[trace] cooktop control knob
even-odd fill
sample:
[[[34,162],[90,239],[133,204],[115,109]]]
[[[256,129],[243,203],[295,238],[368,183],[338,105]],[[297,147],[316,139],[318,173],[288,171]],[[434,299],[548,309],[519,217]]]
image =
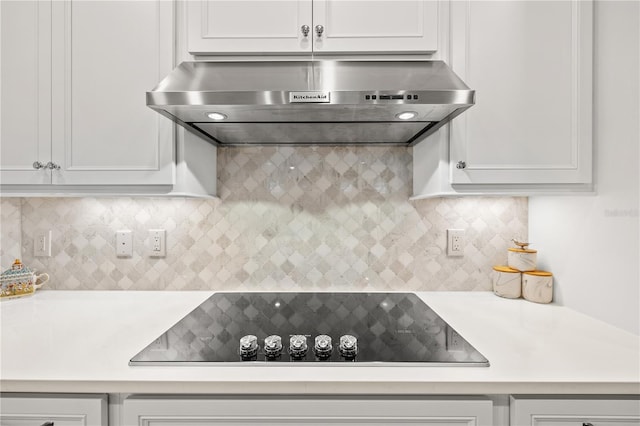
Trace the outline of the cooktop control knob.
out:
[[[358,350],[357,343],[357,338],[351,335],[344,335],[340,337],[340,341],[339,350],[341,355],[346,358],[354,358],[357,354]]]
[[[326,335],[319,335],[315,337],[315,342],[314,349],[315,353],[318,358],[330,358],[333,347],[332,349],[332,340],[330,336]]]
[[[267,358],[275,358],[281,355],[282,349],[282,340],[280,336],[276,335],[270,335],[264,339],[264,348],[265,354]]]
[[[258,348],[257,339],[256,335],[244,335],[240,340],[240,354],[243,359],[251,358],[257,355]]]
[[[296,359],[302,358],[306,355],[308,347],[307,346],[307,341],[306,336],[302,335],[294,335],[290,337],[289,355],[290,354],[292,358],[298,358]]]

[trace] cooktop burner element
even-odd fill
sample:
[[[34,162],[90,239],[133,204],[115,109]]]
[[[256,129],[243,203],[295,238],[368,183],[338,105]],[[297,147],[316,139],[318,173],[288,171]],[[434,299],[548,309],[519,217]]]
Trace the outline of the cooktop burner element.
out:
[[[412,293],[216,293],[131,359],[130,365],[212,365],[220,363],[240,363],[244,365],[266,364],[363,365],[394,363],[400,365],[454,365],[489,366],[488,361],[418,297]]]

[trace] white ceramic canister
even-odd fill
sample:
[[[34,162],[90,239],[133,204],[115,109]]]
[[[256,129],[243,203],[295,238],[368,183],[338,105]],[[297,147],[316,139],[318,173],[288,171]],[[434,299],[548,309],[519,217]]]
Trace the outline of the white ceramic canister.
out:
[[[553,293],[553,276],[551,272],[543,271],[531,271],[522,273],[522,295],[527,300],[538,303],[549,303],[552,301]]]
[[[524,248],[508,248],[508,266],[519,271],[532,271],[536,270],[537,264],[537,252],[538,251]]]
[[[507,266],[493,266],[493,290],[496,295],[507,298],[519,298],[521,295],[521,272]]]

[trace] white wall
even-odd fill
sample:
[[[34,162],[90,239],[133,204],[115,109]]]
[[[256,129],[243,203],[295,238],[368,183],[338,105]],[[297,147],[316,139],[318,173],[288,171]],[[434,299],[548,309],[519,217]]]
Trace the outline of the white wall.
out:
[[[538,250],[540,268],[552,271],[555,276],[555,301],[640,335],[640,229],[639,225],[640,161],[640,65],[640,2],[634,1],[619,2],[597,1],[595,5],[594,60],[594,172],[597,195],[574,197],[531,197],[529,207],[529,239]]]

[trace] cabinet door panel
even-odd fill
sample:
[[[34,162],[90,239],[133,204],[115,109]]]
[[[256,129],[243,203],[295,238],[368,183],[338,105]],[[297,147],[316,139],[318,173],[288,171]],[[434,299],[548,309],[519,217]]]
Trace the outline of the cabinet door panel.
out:
[[[52,422],[57,426],[107,426],[107,399],[106,395],[87,394],[83,395],[51,394],[9,394],[5,393],[0,400],[0,426],[37,426],[47,422]]]
[[[17,415],[14,416],[8,415],[6,416],[0,416],[2,426],[35,426],[42,425],[48,422],[53,422],[55,426],[86,426],[85,419],[83,415],[73,416],[63,416],[65,417],[55,416]]]
[[[320,37],[314,31],[314,52],[386,52],[390,53],[413,52],[435,52],[438,48],[438,1],[422,0],[396,0],[367,2],[359,0],[313,0],[313,26],[322,25],[325,29]]]
[[[581,426],[586,423],[590,423],[594,426],[638,426],[640,423],[640,418],[633,419],[626,416],[591,417],[577,416],[568,416],[560,419],[546,416],[533,416],[531,424],[533,426]]]
[[[528,396],[511,396],[510,401],[510,410],[511,424],[522,426],[572,426],[590,423],[596,426],[637,426],[640,422],[640,398],[636,396],[599,396],[558,396],[554,397]]]
[[[51,100],[50,96],[51,82],[51,51],[48,31],[51,27],[51,1],[1,1],[0,6],[0,85],[1,89],[0,106],[0,182],[4,184],[25,183],[35,184],[50,183],[51,173],[47,170],[35,170],[32,164],[36,161],[46,164],[51,158],[50,146],[51,134]]]
[[[172,68],[173,7],[169,1],[77,1],[54,2],[54,20],[53,37],[54,49],[53,102],[54,108],[52,157],[63,169],[53,172],[53,184],[171,184],[173,180],[173,130],[169,121],[146,107],[145,92],[153,88]]]
[[[215,398],[203,396],[149,396],[141,395],[128,397],[124,402],[124,422],[129,426],[245,426],[254,425],[265,426],[290,425],[329,426],[394,426],[398,425],[461,426],[487,426],[493,423],[493,408],[491,400],[481,397],[463,397],[385,398],[371,396],[361,399],[345,397],[341,399],[292,398],[285,396],[264,398],[247,396],[243,397]]]
[[[188,26],[188,51],[193,54],[211,53],[297,53],[310,52],[312,47],[312,38],[310,33],[306,38],[300,30],[303,25],[312,26],[311,0],[260,0],[248,1],[226,0],[196,0],[187,2]]]
[[[591,183],[591,133],[592,3],[588,1],[560,1],[552,2],[523,1],[513,2],[452,1],[452,67],[476,93],[476,105],[451,123],[452,184],[529,184],[533,183],[568,184]],[[465,161],[466,169],[455,168],[457,161]]]
[[[314,426],[394,426],[411,425],[440,426],[479,426],[475,418],[451,417],[444,418],[440,417],[418,417],[410,419],[403,419],[357,418],[336,418],[332,417],[320,418],[308,418],[286,417],[267,420],[259,417],[228,419],[230,418],[203,418],[191,419],[187,417],[183,418],[161,417],[146,418],[142,416],[139,426],[247,426],[280,426],[287,424]]]

